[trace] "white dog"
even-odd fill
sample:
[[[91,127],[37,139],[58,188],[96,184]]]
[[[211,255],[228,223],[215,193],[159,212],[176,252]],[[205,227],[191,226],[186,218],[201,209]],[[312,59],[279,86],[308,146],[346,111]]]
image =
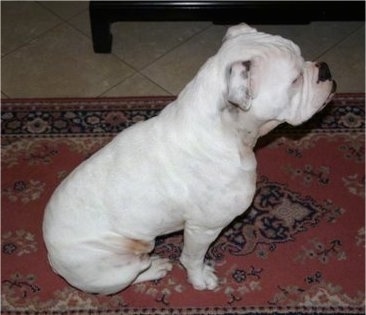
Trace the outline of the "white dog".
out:
[[[335,84],[326,63],[304,62],[299,49],[294,43],[281,37],[261,33],[244,24],[229,28],[219,51],[204,64],[195,77],[184,89],[175,101],[168,105],[158,116],[137,124],[123,131],[107,145],[75,169],[58,187],[47,206],[43,225],[44,237],[52,268],[72,285],[87,292],[106,294],[118,292],[131,284],[163,277],[173,268],[169,260],[149,255],[154,247],[154,239],[160,235],[184,229],[184,245],[180,260],[187,271],[189,280],[197,290],[215,289],[219,283],[212,267],[204,263],[205,253],[222,229],[250,206],[255,192],[256,174],[256,160],[252,150],[258,138],[285,121],[296,126],[307,120],[328,103],[335,91]]]

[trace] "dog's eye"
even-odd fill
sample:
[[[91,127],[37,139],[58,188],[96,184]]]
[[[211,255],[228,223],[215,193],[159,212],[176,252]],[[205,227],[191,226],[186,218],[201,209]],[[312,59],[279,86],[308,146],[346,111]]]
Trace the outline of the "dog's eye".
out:
[[[292,85],[295,85],[301,82],[303,78],[303,73],[301,73],[292,81]]]

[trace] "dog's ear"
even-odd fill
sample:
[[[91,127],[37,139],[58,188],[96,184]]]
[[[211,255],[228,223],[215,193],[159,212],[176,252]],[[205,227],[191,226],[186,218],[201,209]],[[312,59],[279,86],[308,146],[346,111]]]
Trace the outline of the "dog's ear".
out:
[[[228,88],[227,101],[233,105],[238,107],[245,111],[249,110],[252,104],[253,93],[251,83],[251,61],[240,61],[232,64],[229,70],[228,81]]]
[[[250,33],[257,32],[257,30],[244,23],[243,23],[236,25],[229,28],[228,29],[224,38],[223,41],[233,38],[246,33]]]

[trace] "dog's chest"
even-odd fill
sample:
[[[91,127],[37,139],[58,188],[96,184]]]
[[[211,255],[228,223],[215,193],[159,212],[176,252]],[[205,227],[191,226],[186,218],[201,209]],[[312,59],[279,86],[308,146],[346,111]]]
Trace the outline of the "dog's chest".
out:
[[[231,222],[233,218],[242,213],[250,206],[255,192],[256,174],[255,170],[251,171],[244,171],[238,172],[234,175],[230,176],[224,175],[219,172],[207,179],[201,180],[198,177],[196,184],[191,187],[191,206],[186,209],[194,219],[196,221],[201,221],[208,225],[217,226]]]

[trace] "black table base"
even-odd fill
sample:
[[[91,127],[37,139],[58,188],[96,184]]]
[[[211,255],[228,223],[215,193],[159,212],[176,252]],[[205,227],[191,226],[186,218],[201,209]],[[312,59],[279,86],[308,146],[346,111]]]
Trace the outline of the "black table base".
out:
[[[245,1],[151,1],[91,1],[89,8],[93,43],[94,51],[98,53],[110,53],[112,45],[112,35],[110,29],[111,24],[118,21],[211,21],[217,24],[235,24],[241,22],[256,24],[305,24],[314,21],[336,20],[343,21],[355,20],[360,21],[365,21],[365,1]]]

